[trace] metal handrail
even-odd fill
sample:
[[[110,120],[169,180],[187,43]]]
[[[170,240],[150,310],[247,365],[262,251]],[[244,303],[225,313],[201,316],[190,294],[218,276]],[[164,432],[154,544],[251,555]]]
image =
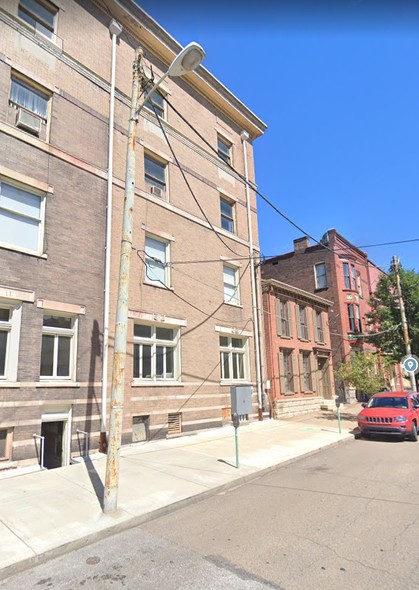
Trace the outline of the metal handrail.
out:
[[[40,439],[41,443],[40,454],[40,467],[42,471],[44,468],[44,454],[45,440],[45,436],[43,436],[39,435],[35,433],[34,432],[33,437],[36,438]]]
[[[86,442],[85,443],[85,452],[84,456],[85,458],[88,457],[89,453],[89,438],[90,434],[86,431],[84,431],[77,428],[76,433],[80,433],[85,435]]]

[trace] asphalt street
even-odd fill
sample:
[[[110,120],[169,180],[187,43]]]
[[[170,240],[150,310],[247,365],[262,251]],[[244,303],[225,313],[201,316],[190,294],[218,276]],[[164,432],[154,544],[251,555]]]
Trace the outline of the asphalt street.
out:
[[[378,440],[356,440],[321,452],[278,469],[256,480],[202,500],[137,527],[16,575],[0,583],[0,590],[20,588],[88,589],[133,588],[168,590],[231,589],[259,590],[275,588],[284,590],[319,589],[389,590],[394,588],[419,589],[419,536],[416,529],[419,516],[419,443]]]

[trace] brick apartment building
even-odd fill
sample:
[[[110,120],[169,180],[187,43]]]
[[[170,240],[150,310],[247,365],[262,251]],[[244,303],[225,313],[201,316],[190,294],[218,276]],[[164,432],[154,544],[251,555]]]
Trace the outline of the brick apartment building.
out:
[[[335,369],[350,358],[351,351],[375,351],[374,347],[362,338],[366,325],[365,315],[369,310],[368,301],[382,273],[368,258],[366,254],[352,244],[334,229],[330,229],[323,237],[320,244],[311,246],[307,237],[294,240],[294,251],[267,259],[262,266],[262,278],[267,279],[276,279],[287,283],[331,301],[333,305],[329,311],[329,321],[333,364]],[[348,399],[350,394],[336,378],[337,394]]]
[[[322,406],[334,406],[335,395],[329,326],[328,311],[333,304],[324,298],[274,279],[262,280],[267,376],[270,386],[268,391],[271,404],[271,414],[276,418],[286,415],[292,415],[317,410]]]
[[[47,468],[65,465],[88,448],[96,450],[107,426],[124,189],[127,134],[135,47],[143,47],[145,76],[161,76],[182,47],[132,0],[102,2],[67,0],[4,0],[0,12],[0,469],[40,463],[42,435],[44,439],[44,461]],[[231,384],[256,384],[249,250],[250,246],[245,184],[228,164],[244,175],[246,154],[249,180],[254,181],[252,143],[267,127],[201,65],[196,72],[180,78],[167,79],[151,100],[161,117],[170,147],[149,102],[140,114],[136,146],[136,195],[129,303],[129,327],[123,431],[123,443],[219,425],[229,414]],[[253,191],[249,191],[254,248],[258,250],[256,199]],[[163,100],[164,95],[213,147],[213,152]],[[177,160],[191,187],[186,185]]]

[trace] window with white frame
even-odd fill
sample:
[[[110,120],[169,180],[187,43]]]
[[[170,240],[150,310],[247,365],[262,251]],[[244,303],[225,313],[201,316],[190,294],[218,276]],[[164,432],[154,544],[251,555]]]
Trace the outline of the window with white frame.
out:
[[[156,90],[148,99],[144,104],[145,108],[149,109],[152,113],[157,114],[158,117],[164,119],[165,115],[165,105],[163,96],[159,90]]]
[[[247,338],[233,336],[219,335],[220,355],[221,379],[228,381],[244,381],[248,379],[249,371],[249,364],[248,353]]]
[[[74,316],[64,315],[56,315],[52,313],[45,312],[43,318],[41,355],[40,376],[43,379],[60,380],[75,380],[76,369],[75,365],[76,357],[76,344],[77,320]]]
[[[17,372],[21,316],[21,303],[12,304],[0,301],[0,380],[13,381],[17,381]]]
[[[133,378],[146,381],[178,381],[180,376],[179,363],[179,328],[170,326],[165,326],[137,323],[134,326],[134,353]]]
[[[225,230],[233,234],[235,230],[234,223],[234,203],[224,197],[220,197],[221,222],[221,227]]]
[[[146,281],[160,286],[169,286],[169,275],[168,268],[169,244],[166,242],[150,236],[146,236],[145,241],[145,256],[146,260],[145,273],[146,273],[145,277]]]
[[[35,254],[42,254],[43,243],[45,195],[35,193],[5,182],[0,179],[0,246]]]
[[[163,197],[166,195],[167,187],[166,172],[167,168],[167,164],[153,157],[146,153],[144,156],[145,182],[147,191],[159,197]]]
[[[297,311],[297,316],[298,338],[305,340],[309,340],[308,316],[306,307],[302,305],[297,305],[296,309]]]
[[[58,10],[55,6],[45,0],[20,0],[18,8],[18,16],[37,31],[49,38],[54,39],[56,27],[56,18]]]
[[[42,92],[28,81],[27,82],[20,78],[12,75],[10,90],[10,102],[17,106],[21,107],[45,120],[47,120],[49,95],[45,92]]]
[[[316,289],[320,289],[327,288],[327,279],[326,264],[324,263],[319,263],[314,266],[315,274],[315,287]]]
[[[353,264],[349,264],[348,262],[344,262],[343,265],[344,281],[345,289],[357,290],[356,270]]]
[[[348,310],[349,328],[351,332],[360,333],[362,332],[362,326],[361,319],[360,308],[358,304],[348,304]]]
[[[218,154],[219,158],[223,160],[225,162],[231,165],[231,151],[232,145],[229,141],[218,135],[217,140],[217,146]]]
[[[300,373],[301,387],[303,392],[308,392],[313,390],[312,382],[311,359],[311,352],[300,352]]]
[[[361,277],[361,273],[358,271],[356,271],[356,280],[357,290],[360,297],[363,298],[363,293]]]
[[[280,299],[276,299],[277,313],[277,334],[283,337],[292,337],[292,329],[290,309],[290,302]]]
[[[239,287],[239,273],[237,268],[224,264],[223,267],[224,294],[224,302],[229,304],[238,305],[240,304]]]

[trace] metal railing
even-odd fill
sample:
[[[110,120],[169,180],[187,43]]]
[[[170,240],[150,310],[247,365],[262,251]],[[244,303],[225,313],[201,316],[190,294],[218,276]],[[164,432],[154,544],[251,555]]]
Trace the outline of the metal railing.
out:
[[[42,471],[44,468],[44,455],[45,441],[45,437],[34,433],[33,435],[34,439],[38,439],[40,440],[39,461],[40,467]],[[35,441],[36,450],[38,455],[38,449]]]

